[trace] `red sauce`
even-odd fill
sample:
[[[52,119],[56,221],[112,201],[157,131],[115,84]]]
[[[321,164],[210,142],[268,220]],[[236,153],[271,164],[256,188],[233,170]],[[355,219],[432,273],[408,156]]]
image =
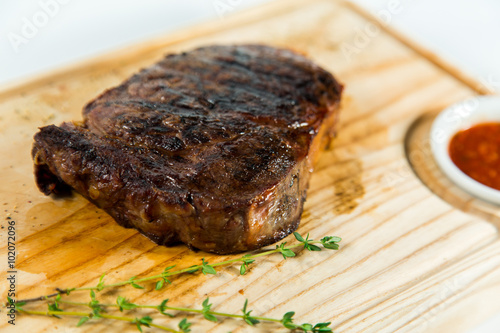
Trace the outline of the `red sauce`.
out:
[[[500,123],[483,123],[459,132],[451,139],[449,147],[449,153],[452,160],[457,166],[461,170],[470,177],[483,184],[495,189],[500,190]]]

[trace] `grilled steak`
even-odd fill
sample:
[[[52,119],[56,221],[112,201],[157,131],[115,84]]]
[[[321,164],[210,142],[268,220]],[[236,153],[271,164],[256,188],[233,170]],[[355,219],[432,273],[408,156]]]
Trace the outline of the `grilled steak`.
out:
[[[170,245],[182,241],[192,248],[223,254],[254,249],[275,242],[295,230],[299,223],[310,175],[319,151],[327,144],[332,135],[342,88],[331,74],[299,55],[287,50],[258,45],[204,47],[186,53],[169,55],[157,64],[141,71],[117,87],[105,91],[83,109],[84,124],[64,123],[58,127],[53,125],[41,128],[36,135],[32,153],[38,187],[46,195],[66,192],[72,188],[106,211],[122,226],[135,228],[158,244]]]

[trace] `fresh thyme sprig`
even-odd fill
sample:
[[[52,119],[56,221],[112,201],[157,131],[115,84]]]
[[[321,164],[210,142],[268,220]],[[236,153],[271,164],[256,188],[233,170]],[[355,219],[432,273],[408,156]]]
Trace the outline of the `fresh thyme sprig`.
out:
[[[137,329],[142,332],[142,326],[159,328],[165,331],[187,333],[191,331],[190,327],[192,323],[188,322],[186,318],[182,319],[178,326],[180,331],[164,326],[153,323],[153,319],[149,316],[145,316],[138,318],[119,316],[107,314],[107,308],[115,308],[121,312],[139,309],[153,309],[166,316],[174,317],[174,315],[164,311],[175,311],[181,313],[193,313],[202,315],[204,319],[213,322],[218,322],[218,317],[234,318],[243,320],[247,325],[254,326],[261,322],[272,322],[281,324],[282,326],[291,330],[300,330],[304,332],[320,333],[321,332],[331,332],[330,323],[304,324],[297,324],[293,322],[294,312],[286,312],[281,319],[250,315],[253,310],[248,310],[248,300],[245,300],[242,310],[242,314],[234,314],[212,311],[212,305],[207,297],[203,302],[201,309],[179,307],[175,307],[167,305],[168,299],[163,300],[159,305],[142,305],[133,303],[121,296],[117,296],[116,304],[108,304],[100,303],[96,298],[95,294],[92,290],[90,293],[91,301],[87,303],[66,301],[58,297],[51,303],[51,299],[47,299],[48,303],[48,311],[36,311],[23,309],[26,303],[16,302],[16,310],[22,313],[36,315],[53,316],[59,318],[62,316],[76,316],[81,317],[77,325],[78,327],[90,320],[99,318],[126,321],[136,325]],[[75,306],[90,308],[91,312],[77,311],[66,312],[60,307],[60,303]]]
[[[166,267],[160,274],[139,278],[135,276],[125,281],[109,284],[105,284],[105,274],[101,275],[97,285],[91,286],[62,289],[58,288],[56,293],[39,297],[19,301],[15,303],[15,307],[18,312],[27,314],[51,316],[59,318],[63,316],[81,316],[77,326],[81,326],[89,320],[99,318],[126,321],[136,325],[137,329],[142,332],[142,327],[155,327],[162,330],[171,332],[186,333],[191,331],[189,322],[185,318],[178,323],[180,331],[154,323],[152,318],[148,316],[137,318],[111,315],[105,312],[109,308],[114,308],[122,312],[137,309],[154,309],[163,315],[173,317],[174,315],[165,311],[176,311],[182,313],[193,313],[202,315],[207,321],[218,322],[218,317],[239,318],[252,327],[262,321],[279,323],[287,329],[316,333],[333,331],[328,327],[330,323],[305,324],[297,324],[293,322],[294,312],[288,312],[280,319],[255,316],[251,315],[252,310],[248,310],[248,300],[245,301],[241,314],[231,314],[213,311],[208,298],[203,301],[201,309],[167,306],[168,298],[159,305],[143,305],[132,303],[123,297],[118,295],[115,304],[101,304],[96,297],[96,293],[105,289],[114,288],[129,285],[137,289],[145,289],[140,283],[151,281],[156,281],[155,289],[160,290],[167,284],[171,284],[170,277],[187,273],[193,273],[200,271],[204,274],[217,274],[215,267],[227,265],[234,263],[241,263],[240,270],[241,275],[246,274],[250,265],[254,263],[257,258],[278,253],[286,259],[297,255],[292,249],[302,247],[309,251],[322,251],[321,245],[324,249],[338,250],[341,238],[334,236],[327,236],[318,241],[310,239],[308,233],[305,238],[295,231],[294,236],[299,243],[286,246],[286,242],[276,245],[275,249],[265,251],[211,264],[203,258],[201,264],[178,270],[173,270],[174,266]],[[72,302],[61,298],[74,292],[88,290],[91,297],[89,303],[82,303]],[[29,302],[48,301],[48,307],[46,311],[27,310],[23,307]],[[66,312],[59,306],[63,304],[90,308],[90,312]]]
[[[254,263],[257,258],[274,254],[279,252],[285,260],[296,255],[292,249],[302,247],[310,251],[320,251],[321,248],[314,244],[321,244],[325,249],[338,250],[341,238],[336,236],[327,236],[318,241],[310,239],[308,233],[305,239],[297,232],[292,233],[299,242],[298,244],[286,246],[286,241],[280,244],[274,249],[254,254],[246,254],[241,257],[210,264],[202,257],[202,264],[178,270],[172,271],[175,266],[171,266],[167,267],[159,274],[138,278],[134,276],[125,281],[118,282],[109,284],[105,284],[105,274],[101,275],[97,286],[90,286],[62,289],[58,288],[56,293],[23,301],[30,302],[38,301],[47,297],[54,297],[60,294],[68,294],[78,291],[90,291],[88,290],[100,291],[104,289],[115,288],[129,285],[137,289],[145,289],[140,283],[151,281],[157,281],[154,289],[160,290],[167,284],[172,284],[168,278],[174,276],[189,273],[194,273],[201,270],[204,275],[217,273],[215,267],[223,266],[235,263],[241,263],[240,270],[240,274],[243,275],[247,272],[250,264]]]
[[[178,333],[190,332],[183,330],[179,331],[165,326],[154,323],[152,318],[148,316],[137,318],[122,316],[111,315],[103,313],[106,306],[99,303],[91,291],[91,302],[87,303],[77,303],[65,301],[57,298],[53,303],[48,303],[48,310],[44,311],[36,310],[28,310],[24,308],[27,302],[15,302],[15,310],[20,313],[31,315],[52,316],[60,319],[63,316],[73,316],[80,317],[80,319],[76,325],[78,327],[90,320],[96,318],[108,319],[129,322],[136,325],[137,329],[142,333],[142,326],[153,327],[169,332]],[[59,303],[66,303],[76,305],[83,305],[88,306],[91,310],[91,312],[79,311],[65,311],[59,307]],[[179,329],[183,323],[185,328],[186,321],[179,323]],[[13,300],[8,299],[9,303]]]

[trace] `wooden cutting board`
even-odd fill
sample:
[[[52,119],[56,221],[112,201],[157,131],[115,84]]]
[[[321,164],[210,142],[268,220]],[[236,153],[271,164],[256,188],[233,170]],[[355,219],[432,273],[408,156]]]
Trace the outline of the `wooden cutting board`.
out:
[[[119,293],[138,303],[156,304],[168,297],[171,305],[198,307],[208,295],[217,311],[237,313],[247,297],[253,314],[280,318],[286,311],[295,310],[298,322],[331,321],[335,332],[463,332],[500,310],[500,242],[498,238],[499,208],[473,199],[449,183],[434,165],[427,146],[428,125],[434,114],[451,103],[479,93],[482,88],[438,60],[379,24],[353,5],[333,0],[288,0],[280,1],[186,30],[79,64],[0,92],[0,144],[1,161],[0,204],[3,216],[1,224],[1,294],[4,300],[7,292],[7,217],[16,222],[16,290],[18,299],[43,295],[59,288],[94,285],[104,271],[107,283],[156,273],[175,263],[179,268],[201,263],[202,256],[212,263],[231,258],[192,252],[182,245],[171,248],[159,247],[133,230],[120,228],[110,217],[78,195],[65,199],[46,198],[34,186],[30,153],[33,135],[41,125],[81,119],[81,107],[106,88],[116,85],[136,71],[157,61],[166,53],[184,51],[205,44],[255,42],[287,47],[303,52],[336,75],[346,86],[338,138],[334,142],[334,149],[324,153],[313,175],[299,232],[317,239],[325,235],[337,235],[343,238],[340,251],[300,252],[296,258],[284,261],[279,255],[263,258],[244,276],[239,276],[237,267],[220,268],[217,276],[196,274],[173,279],[173,285],[157,293],[147,283],[145,291],[122,287]],[[0,330],[7,332],[133,332],[136,328],[130,324],[98,321],[76,328],[77,318],[62,319],[17,315],[15,327],[7,324],[3,308]],[[272,324],[251,328],[233,319],[215,324],[189,317],[194,332],[275,332],[284,330]],[[182,317],[171,319],[164,317],[157,322],[174,327]],[[293,236],[285,240],[294,243]]]

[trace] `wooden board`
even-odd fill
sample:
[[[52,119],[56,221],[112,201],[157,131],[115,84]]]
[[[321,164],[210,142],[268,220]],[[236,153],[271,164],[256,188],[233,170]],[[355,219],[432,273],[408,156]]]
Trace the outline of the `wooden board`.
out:
[[[498,207],[471,209],[482,204],[450,194],[443,176],[421,167],[427,165],[417,158],[408,163],[407,155],[416,150],[431,160],[418,140],[425,140],[425,127],[421,128],[422,119],[452,103],[478,93],[464,76],[448,71],[448,66],[411,47],[396,34],[380,28],[352,5],[332,0],[280,1],[86,62],[0,92],[0,172],[0,204],[3,214],[17,222],[17,298],[25,298],[50,293],[57,287],[61,288],[95,284],[102,273],[107,272],[107,281],[119,281],[135,275],[150,275],[174,264],[183,267],[200,263],[202,256],[212,263],[231,258],[192,252],[183,246],[168,248],[157,246],[133,230],[121,228],[106,214],[79,196],[61,200],[43,196],[36,188],[33,180],[30,150],[33,135],[40,126],[80,118],[81,107],[104,89],[117,84],[136,71],[157,61],[166,53],[186,50],[212,43],[258,42],[294,48],[333,72],[346,86],[339,133],[332,150],[323,154],[313,175],[299,232],[315,238],[335,234],[344,238],[339,252],[300,253],[294,260],[283,261],[279,256],[262,258],[245,276],[239,276],[237,267],[222,268],[217,276],[190,275],[178,278],[162,292],[154,292],[151,284],[143,291],[124,287],[119,293],[136,302],[155,304],[166,298],[175,306],[198,306],[208,295],[217,311],[238,313],[246,297],[254,314],[280,318],[286,311],[295,310],[298,322],[331,321],[335,332],[463,332],[500,310],[500,243],[495,225]],[[1,332],[133,332],[135,328],[128,324],[94,322],[77,329],[75,318],[60,319],[18,315],[15,328],[7,324],[2,312]],[[262,325],[254,330],[232,319],[213,324],[194,319],[193,332],[277,332],[277,325]],[[0,264],[2,268],[0,293],[5,299],[7,262],[6,220],[2,219]],[[166,317],[159,322],[174,327],[179,320]],[[357,49],[353,56],[346,56],[346,44]],[[416,166],[423,183],[411,169]],[[363,38],[359,31],[372,31]]]

